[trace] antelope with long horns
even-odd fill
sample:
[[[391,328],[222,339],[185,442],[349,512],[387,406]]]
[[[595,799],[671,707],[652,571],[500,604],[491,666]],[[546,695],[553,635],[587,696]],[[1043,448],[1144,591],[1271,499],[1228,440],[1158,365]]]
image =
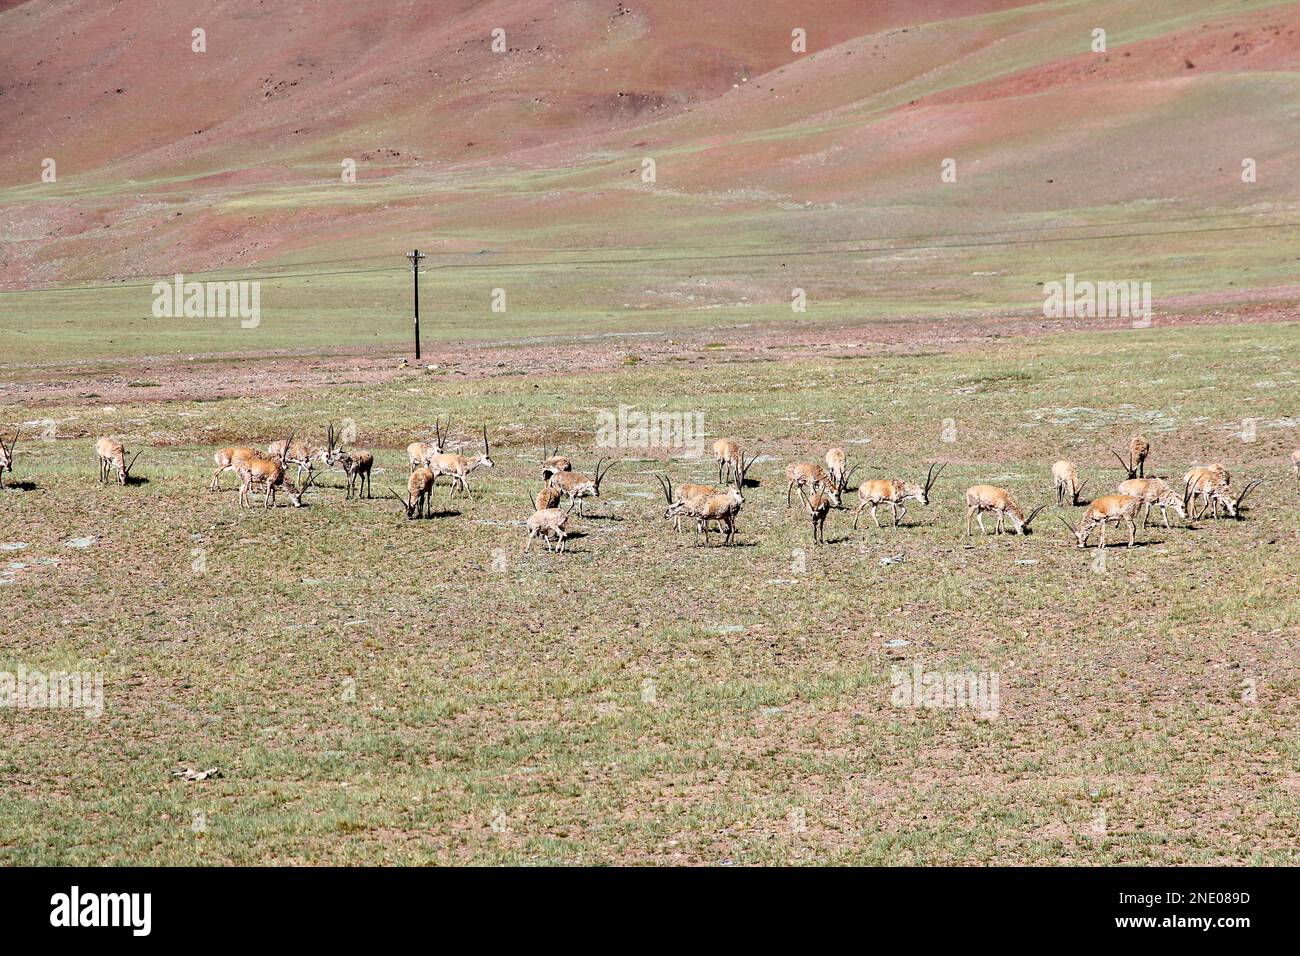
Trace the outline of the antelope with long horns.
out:
[[[1203,495],[1209,502],[1213,515],[1217,520],[1220,504],[1224,507],[1226,516],[1243,521],[1242,506],[1245,499],[1251,492],[1264,483],[1264,479],[1250,479],[1235,498],[1230,492],[1226,472],[1221,472],[1224,477],[1222,482],[1214,482],[1215,474],[1204,475],[1195,487],[1195,478],[1187,484],[1187,498],[1190,503],[1194,493]],[[1196,519],[1200,519],[1207,507],[1203,506],[1196,514]],[[1194,487],[1200,488],[1194,492]]]
[[[596,465],[594,477],[575,471],[558,471],[551,476],[549,483],[563,494],[573,504],[576,500],[578,513],[583,515],[585,498],[592,497],[599,497],[601,484],[614,464],[612,460],[602,469],[606,458],[601,458]]]
[[[431,442],[418,441],[410,443],[407,447],[408,461],[412,472],[421,467],[431,467],[430,461],[434,456],[442,454],[446,446],[446,435],[441,424],[440,415],[435,421],[435,440]],[[451,423],[451,419],[448,415],[447,428],[448,433]]]
[[[824,458],[827,471],[835,486],[835,495],[841,498],[850,485],[856,466],[851,470],[847,469],[847,460],[843,448],[834,447],[827,450]]]
[[[277,490],[283,487],[290,498],[291,503],[295,508],[304,507],[303,497],[314,481],[314,475],[309,471],[305,483],[300,486],[288,479],[284,461],[278,459],[258,458],[246,460],[236,468],[241,481],[239,492],[239,507],[251,507],[250,494],[257,486],[265,489],[264,508],[269,509],[274,507]]]
[[[1052,469],[1053,486],[1056,493],[1058,506],[1063,506],[1067,497],[1073,506],[1079,505],[1079,497],[1087,481],[1081,481],[1077,467],[1073,462],[1066,460],[1059,460],[1053,464]]]
[[[8,471],[12,480],[14,448],[19,437],[19,431],[16,430],[14,437],[6,447],[2,438],[0,438],[0,488],[4,488],[4,471]]]
[[[1112,453],[1120,463],[1122,468],[1126,471],[1128,479],[1144,477],[1144,466],[1150,451],[1150,443],[1142,436],[1134,436],[1129,442],[1127,460],[1116,451],[1112,449]]]
[[[331,436],[331,449],[320,448],[303,440],[295,442],[291,439],[273,441],[268,445],[266,456],[273,459],[279,459],[286,468],[290,465],[296,466],[296,479],[300,484],[303,479],[303,473],[312,471],[316,463],[320,463],[324,467],[328,466],[333,444],[331,424],[330,429]]]
[[[825,523],[830,510],[839,507],[839,496],[833,491],[824,491],[813,494],[808,500],[806,507],[811,520],[813,540],[815,544],[825,544],[824,531]]]
[[[482,428],[483,453],[472,458],[458,454],[443,453],[432,456],[429,460],[428,467],[434,474],[434,484],[438,477],[447,476],[451,482],[450,489],[453,493],[458,486],[464,495],[472,497],[468,482],[468,476],[479,468],[493,469],[494,463],[490,455],[490,447],[485,424]]]
[[[1207,508],[1214,504],[1214,515],[1217,519],[1217,506],[1214,502],[1216,497],[1213,493],[1216,489],[1225,494],[1230,482],[1230,475],[1225,467],[1219,462],[1206,466],[1195,466],[1183,475],[1183,480],[1186,485],[1186,497],[1189,505],[1200,499],[1202,505],[1195,514],[1194,520],[1199,519]]]
[[[1101,529],[1097,546],[1100,550],[1105,548],[1105,536],[1107,523],[1113,523],[1118,527],[1121,522],[1128,524],[1129,533],[1128,548],[1134,547],[1136,527],[1136,516],[1143,502],[1134,496],[1125,494],[1099,496],[1091,502],[1076,525],[1071,525],[1063,519],[1060,519],[1072,533],[1080,549],[1086,548],[1088,538],[1094,529]]]
[[[428,516],[430,499],[434,485],[435,476],[431,468],[419,467],[408,476],[408,495],[404,498],[390,487],[390,493],[404,508],[407,519],[424,518]]]
[[[118,482],[125,486],[130,476],[130,469],[142,451],[137,451],[127,463],[125,448],[119,440],[111,437],[101,437],[96,444],[96,451],[99,462],[99,482],[108,483],[112,469],[116,469]]]
[[[881,527],[877,515],[877,506],[887,504],[891,507],[894,527],[898,527],[907,512],[904,501],[915,500],[925,507],[929,504],[928,495],[946,464],[931,463],[924,485],[895,479],[869,480],[863,482],[858,489],[859,503],[854,516],[854,529],[858,527],[858,520],[864,508],[870,507],[870,514],[877,527]]]
[[[1031,533],[1031,525],[1035,517],[1047,506],[1043,505],[1034,508],[1027,517],[1007,489],[990,485],[983,484],[969,487],[965,492],[966,512],[966,536],[970,536],[972,519],[978,521],[982,533],[988,533],[982,521],[982,513],[989,512],[998,516],[994,533],[1003,533],[1006,519],[1010,519],[1014,533],[1024,535]]]
[[[719,524],[724,534],[724,546],[734,543],[736,518],[744,503],[742,492],[737,487],[731,487],[726,491],[719,494],[698,496],[671,504],[665,512],[665,518],[676,518],[682,516],[695,519],[697,544],[699,535],[703,531],[705,547],[709,545],[708,536],[711,522]]]
[[[1180,519],[1188,520],[1186,495],[1180,495],[1163,479],[1154,477],[1150,479],[1139,478],[1126,480],[1118,484],[1116,489],[1118,494],[1131,496],[1139,499],[1143,506],[1143,514],[1142,529],[1147,528],[1152,507],[1159,507],[1166,529],[1170,528],[1168,513],[1169,509],[1173,509]]]
[[[371,471],[375,460],[370,452],[356,450],[345,451],[340,443],[332,421],[328,427],[328,441],[329,445],[326,460],[326,467],[340,467],[348,480],[347,490],[345,500],[351,499],[355,488],[358,499],[365,492],[367,499],[372,498],[371,483]]]

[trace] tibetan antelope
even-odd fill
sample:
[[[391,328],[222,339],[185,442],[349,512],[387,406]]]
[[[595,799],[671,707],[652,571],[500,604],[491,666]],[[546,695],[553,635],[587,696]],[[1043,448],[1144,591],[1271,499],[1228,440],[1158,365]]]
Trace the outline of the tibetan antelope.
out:
[[[333,423],[330,422],[328,434],[329,445],[326,460],[326,467],[340,467],[348,479],[347,492],[344,500],[352,498],[355,485],[358,499],[364,490],[368,499],[372,497],[371,486],[371,472],[374,461],[372,453],[362,451],[345,451],[338,442]]]
[[[836,497],[842,497],[850,485],[856,466],[850,470],[846,470],[847,465],[845,451],[841,448],[835,447],[828,449],[825,455],[826,469],[834,484]]]
[[[1112,454],[1117,458],[1127,474],[1128,479],[1144,477],[1144,466],[1150,451],[1150,443],[1142,436],[1133,436],[1128,444],[1128,460],[1112,449]]]
[[[966,513],[966,536],[970,536],[972,519],[977,520],[983,534],[987,532],[982,520],[982,512],[993,512],[997,517],[995,533],[1003,533],[1005,519],[1010,518],[1014,533],[1026,535],[1031,532],[1031,522],[1047,506],[1041,505],[1032,510],[1027,518],[1010,493],[1004,488],[988,485],[974,485],[965,491]]]
[[[548,551],[565,552],[568,534],[567,525],[573,506],[572,501],[568,509],[553,507],[535,510],[527,519],[528,535],[524,551],[529,551],[534,538],[541,537]],[[551,546],[554,538],[554,547]]]
[[[1099,496],[1091,502],[1077,524],[1072,526],[1063,519],[1059,519],[1071,531],[1080,549],[1086,548],[1088,538],[1093,530],[1100,528],[1100,533],[1097,548],[1105,549],[1106,524],[1113,523],[1118,527],[1121,522],[1128,524],[1129,534],[1128,548],[1134,547],[1136,527],[1136,516],[1142,505],[1141,499],[1127,494]]]
[[[1186,496],[1190,504],[1200,498],[1203,506],[1196,513],[1195,518],[1199,519],[1206,508],[1210,507],[1214,497],[1211,493],[1216,489],[1225,492],[1230,482],[1230,474],[1220,462],[1209,465],[1193,467],[1182,477],[1186,485]],[[1217,519],[1217,505],[1214,510]]]
[[[427,467],[433,472],[435,486],[438,477],[447,476],[450,480],[450,491],[454,492],[458,486],[466,496],[471,496],[467,477],[479,468],[494,468],[494,463],[490,456],[490,448],[485,424],[482,428],[483,453],[472,458],[460,454],[448,453],[435,454],[429,459]]]
[[[1139,478],[1125,480],[1117,485],[1117,494],[1136,497],[1143,505],[1143,529],[1147,528],[1152,507],[1159,507],[1166,529],[1170,528],[1168,510],[1172,508],[1181,520],[1188,520],[1186,495],[1180,495],[1162,478],[1150,479]]]
[[[1063,506],[1067,496],[1072,506],[1080,505],[1079,497],[1087,480],[1081,482],[1077,467],[1073,462],[1066,460],[1059,460],[1052,465],[1052,476],[1054,488],[1057,497],[1058,507]]]
[[[559,455],[558,446],[550,450],[543,446],[542,453],[542,475],[543,481],[549,481],[556,473],[572,471],[572,462],[568,457]]]
[[[217,467],[213,473],[209,490],[216,491],[220,489],[219,482],[220,475],[226,471],[237,472],[240,465],[251,460],[265,457],[262,452],[255,448],[247,446],[233,446],[219,449],[213,454],[213,460]]]
[[[427,467],[419,467],[408,476],[408,495],[404,498],[390,487],[390,494],[403,505],[407,519],[422,518],[428,517],[430,500],[435,480],[435,473]]]
[[[836,485],[829,473],[819,463],[799,462],[787,466],[785,474],[788,480],[787,495],[787,508],[791,502],[791,491],[797,488],[802,501],[806,506],[809,497],[819,491],[836,490]]]
[[[601,458],[596,465],[594,477],[575,471],[558,471],[551,476],[549,483],[573,504],[576,500],[579,515],[583,513],[583,498],[600,496],[600,485],[614,464],[613,460],[602,470],[601,466],[607,459]]]
[[[1227,517],[1244,520],[1241,509],[1244,499],[1256,488],[1264,483],[1264,479],[1253,479],[1247,482],[1240,494],[1234,497],[1230,492],[1228,474],[1220,464],[1206,469],[1194,469],[1188,472],[1186,498],[1189,504],[1199,494],[1206,503],[1196,512],[1195,519],[1200,519],[1207,507],[1212,509],[1212,515],[1217,519],[1219,506],[1223,505]]]
[[[724,545],[731,545],[734,541],[736,518],[745,501],[739,488],[732,487],[723,493],[698,496],[671,504],[664,514],[666,518],[686,517],[696,519],[696,538],[703,531],[706,548],[711,521],[719,524],[724,534]]]
[[[441,423],[440,415],[435,421],[435,440],[431,442],[416,441],[407,446],[408,462],[412,472],[421,467],[432,467],[430,461],[434,456],[442,454],[446,446],[446,437],[449,432],[451,420],[449,415],[445,432]]]
[[[289,480],[283,460],[264,458],[257,458],[244,460],[236,469],[241,481],[239,492],[239,507],[251,507],[250,494],[256,487],[261,486],[265,489],[264,508],[269,509],[274,507],[277,490],[282,486],[289,495],[293,508],[304,507],[303,497],[314,481],[314,477],[309,470],[305,484],[299,486]]]
[[[825,544],[824,527],[829,511],[833,508],[839,508],[839,496],[833,491],[816,492],[807,502],[807,509],[812,525],[813,540],[815,544]]]
[[[532,500],[534,510],[539,511],[556,508],[559,504],[563,496],[560,490],[550,485],[544,485],[536,494]]]
[[[743,482],[743,477],[739,474],[742,457],[742,449],[737,443],[728,439],[719,439],[713,443],[712,448],[713,455],[718,464],[718,481],[722,482],[724,478],[724,470],[732,473],[735,478],[735,483],[739,488]]]
[[[927,507],[929,503],[928,495],[946,464],[940,464],[937,471],[933,462],[929,467],[924,485],[898,480],[867,480],[860,485],[858,491],[860,502],[854,516],[854,526],[856,530],[861,512],[869,506],[871,516],[877,527],[881,527],[877,515],[877,506],[887,504],[891,507],[894,527],[898,527],[907,512],[904,501],[915,500]]]
[[[16,430],[14,437],[6,447],[1,437],[0,439],[0,488],[4,488],[4,471],[9,471],[12,482],[13,451],[19,436],[19,431]]]
[[[96,451],[99,461],[99,481],[107,484],[112,469],[116,469],[119,483],[125,486],[128,482],[130,469],[142,451],[137,451],[130,461],[126,462],[126,452],[124,446],[119,440],[109,437],[101,437],[96,444]]]
[[[266,458],[279,459],[286,468],[290,465],[296,466],[296,479],[300,484],[303,479],[303,473],[312,471],[316,463],[320,463],[324,467],[328,467],[331,449],[323,449],[310,444],[306,440],[293,441],[291,435],[289,439],[273,441],[267,447]],[[330,429],[332,447],[332,425]]]
[[[725,494],[727,489],[712,486],[690,483],[682,484],[674,491],[671,480],[667,475],[655,475],[656,479],[663,490],[666,502],[670,509],[676,505],[693,498]],[[672,517],[675,531],[681,532],[682,516],[680,512],[670,515],[666,512],[665,517]]]

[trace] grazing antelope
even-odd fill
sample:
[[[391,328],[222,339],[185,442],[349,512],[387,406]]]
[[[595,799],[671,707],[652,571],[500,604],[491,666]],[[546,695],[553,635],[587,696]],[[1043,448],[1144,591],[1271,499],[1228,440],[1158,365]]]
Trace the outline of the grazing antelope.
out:
[[[1059,460],[1052,465],[1053,486],[1057,496],[1058,507],[1064,505],[1065,498],[1069,497],[1071,504],[1075,506],[1079,505],[1079,498],[1086,481],[1081,482],[1077,467],[1073,462],[1066,460]]]
[[[430,460],[435,456],[443,453],[446,446],[446,437],[450,427],[451,419],[449,415],[445,432],[441,424],[440,415],[435,421],[435,440],[431,442],[416,441],[407,446],[408,461],[412,472],[421,467],[431,467]]]
[[[424,518],[428,516],[429,504],[435,480],[435,473],[427,467],[419,467],[408,476],[408,495],[405,499],[390,487],[390,494],[403,505],[407,519]]]
[[[16,430],[15,434],[8,446],[5,445],[2,438],[0,438],[0,488],[4,488],[4,472],[8,470],[12,479],[13,450],[19,437],[19,431]]]
[[[982,522],[982,513],[987,511],[996,514],[997,518],[995,533],[1003,533],[1005,519],[1010,517],[1014,533],[1026,535],[1031,532],[1031,524],[1034,519],[1046,506],[1038,506],[1026,517],[1021,509],[1009,492],[1004,488],[988,485],[974,485],[965,491],[965,501],[967,506],[966,519],[966,535],[970,537],[972,517],[978,521],[982,533],[986,533],[986,529]]]
[[[665,513],[665,518],[675,518],[679,515],[696,519],[696,538],[703,531],[706,548],[711,521],[718,523],[724,532],[724,545],[731,545],[734,541],[736,518],[744,503],[744,499],[740,489],[733,487],[722,493],[710,495],[702,495],[671,504]]]
[[[1178,495],[1165,479],[1157,478],[1148,479],[1138,478],[1125,480],[1117,485],[1117,493],[1137,498],[1144,505],[1142,528],[1147,528],[1152,507],[1158,507],[1161,511],[1165,527],[1170,528],[1168,511],[1171,507],[1181,519],[1188,520],[1186,495]]]
[[[542,454],[542,477],[544,481],[548,481],[558,472],[567,472],[572,470],[572,462],[568,457],[559,455],[558,445],[550,451],[543,445]]]
[[[428,462],[428,468],[433,472],[435,485],[438,477],[447,476],[450,480],[450,491],[454,492],[458,486],[466,496],[471,496],[467,478],[470,474],[481,467],[490,469],[495,466],[490,456],[490,447],[485,424],[482,429],[484,449],[483,453],[472,458],[460,454],[442,453],[433,455]]]
[[[1199,519],[1206,508],[1210,507],[1216,497],[1211,493],[1216,490],[1225,491],[1230,483],[1230,474],[1220,462],[1209,465],[1194,467],[1184,474],[1183,479],[1186,485],[1186,497],[1189,504],[1195,501],[1198,497],[1202,499],[1202,506],[1195,515],[1195,519]],[[1214,508],[1214,514],[1217,519],[1217,503]]]
[[[572,501],[568,509],[553,507],[535,510],[526,521],[529,533],[524,550],[529,551],[534,538],[541,537],[548,551],[565,552],[568,534],[566,526],[573,507]],[[552,548],[552,538],[556,542]]]
[[[1199,519],[1204,513],[1206,507],[1212,507],[1212,514],[1217,519],[1219,506],[1223,505],[1227,517],[1245,520],[1240,508],[1248,494],[1264,483],[1264,479],[1251,479],[1235,498],[1229,493],[1227,472],[1222,470],[1222,466],[1216,466],[1220,471],[1194,477],[1187,485],[1187,499],[1189,503],[1196,493],[1202,495],[1208,503],[1197,512],[1195,518]],[[1194,469],[1189,475],[1195,475],[1200,469]],[[1222,475],[1222,481],[1214,481],[1218,475]]]
[[[218,449],[213,456],[213,461],[218,466],[213,473],[209,490],[219,491],[219,476],[226,471],[237,472],[241,463],[264,457],[263,453],[257,449],[247,446],[234,446]]]
[[[820,464],[804,462],[799,462],[788,465],[785,473],[789,483],[787,489],[787,507],[791,504],[790,492],[797,487],[802,501],[806,507],[809,496],[819,491],[835,490],[835,483],[828,472]]]
[[[116,468],[119,483],[125,486],[128,480],[130,469],[142,451],[137,451],[130,461],[126,461],[126,452],[124,446],[119,440],[109,437],[101,437],[96,444],[96,451],[99,461],[99,482],[107,483],[112,469]]]
[[[743,480],[739,473],[742,457],[742,449],[737,443],[728,439],[719,439],[712,444],[712,452],[718,464],[718,481],[722,482],[724,478],[724,469],[731,472],[736,478],[735,482],[739,488]]]
[[[1100,528],[1098,549],[1104,549],[1106,528],[1107,523],[1113,523],[1118,527],[1121,522],[1127,523],[1129,530],[1128,548],[1134,547],[1136,527],[1136,515],[1142,504],[1142,500],[1126,493],[1098,497],[1090,503],[1077,525],[1072,526],[1063,519],[1060,519],[1073,534],[1080,549],[1086,548],[1087,540],[1093,530]]]
[[[563,494],[572,504],[576,501],[579,515],[583,513],[583,500],[587,497],[599,497],[601,484],[613,465],[613,461],[602,470],[601,466],[607,459],[602,458],[597,462],[594,478],[576,471],[558,471],[551,476],[549,483]]]
[[[306,482],[301,487],[288,480],[284,461],[265,458],[256,458],[243,461],[236,469],[241,481],[239,492],[239,507],[251,507],[250,494],[256,487],[263,486],[265,490],[264,508],[269,509],[274,507],[277,490],[282,486],[289,495],[293,507],[303,507],[303,497],[314,481],[314,477],[309,470]]]
[[[841,495],[848,486],[849,476],[846,470],[846,454],[842,448],[833,447],[828,449],[824,457],[827,472],[834,483],[837,496]]]
[[[877,507],[882,504],[890,505],[893,516],[893,523],[896,528],[906,515],[905,500],[918,500],[922,505],[929,506],[928,494],[946,464],[942,464],[935,470],[936,463],[931,463],[924,485],[894,479],[864,481],[858,488],[860,502],[854,516],[854,529],[858,527],[858,520],[863,509],[869,506],[871,516],[877,527],[881,527],[877,515]]]
[[[829,511],[833,508],[839,508],[839,497],[834,491],[826,491],[813,494],[807,503],[807,510],[812,523],[813,540],[815,544],[825,544],[824,527]]]
[[[655,475],[663,491],[666,502],[670,508],[692,498],[721,494],[725,494],[727,489],[692,483],[683,484],[674,491],[670,478],[665,475]],[[671,516],[673,520],[674,528],[677,532],[681,531],[682,514],[680,512]]]

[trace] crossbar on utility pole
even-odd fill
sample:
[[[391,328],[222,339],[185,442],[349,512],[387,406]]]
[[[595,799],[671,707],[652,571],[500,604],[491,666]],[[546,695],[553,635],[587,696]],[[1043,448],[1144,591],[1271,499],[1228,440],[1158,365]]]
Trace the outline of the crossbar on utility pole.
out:
[[[420,253],[417,248],[406,254],[412,265],[414,288],[414,325],[415,357],[417,361],[421,358],[420,327],[419,316],[419,286],[418,279],[420,262],[427,257]]]

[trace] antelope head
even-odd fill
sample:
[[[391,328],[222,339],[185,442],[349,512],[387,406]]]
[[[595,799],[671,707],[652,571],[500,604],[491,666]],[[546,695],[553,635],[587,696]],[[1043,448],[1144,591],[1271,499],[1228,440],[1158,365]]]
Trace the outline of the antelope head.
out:
[[[1040,505],[1032,510],[1029,515],[1020,520],[1014,512],[1008,512],[1018,533],[1023,535],[1027,535],[1031,533],[1031,524],[1036,517],[1045,509],[1046,505]]]
[[[612,460],[602,469],[601,465],[607,460],[602,457],[597,463],[594,476],[591,483],[594,496],[600,497],[600,486],[603,480],[615,462]]]
[[[493,468],[494,464],[490,456],[490,447],[486,429],[486,425],[482,425],[482,434],[484,450],[482,454],[476,457],[474,461],[475,465],[487,468]]]
[[[1112,449],[1112,453],[1118,460],[1122,468],[1126,471],[1128,480],[1137,478],[1137,466],[1133,461],[1131,455],[1128,460],[1124,459],[1118,452]]]
[[[435,442],[436,452],[440,454],[445,452],[449,438],[451,419],[449,414],[445,428],[441,423],[441,415],[435,419]]]
[[[306,480],[300,489],[287,479],[284,481],[285,489],[289,496],[293,507],[300,508],[305,506],[303,498],[308,490],[314,483],[314,475],[309,469]]]
[[[1063,518],[1057,517],[1067,528],[1076,541],[1077,547],[1081,549],[1086,548],[1086,541],[1088,530],[1083,519],[1081,519],[1073,526]]]
[[[736,469],[735,487],[742,490],[745,485],[748,470],[757,459],[761,453],[756,453],[752,456],[746,458],[742,451],[740,463]]]
[[[1264,479],[1251,479],[1244,487],[1240,494],[1234,499],[1225,494],[1220,499],[1226,507],[1229,515],[1240,520],[1244,520],[1241,510],[1241,506],[1245,498],[1256,488],[1264,483]]]
[[[131,458],[129,462],[125,459],[125,453],[119,463],[119,480],[124,486],[130,478],[130,470],[143,450],[136,452]]]
[[[660,475],[656,474],[655,476],[664,494],[668,509],[665,513],[665,518],[672,517],[673,515],[672,511],[674,503],[672,492],[672,488],[671,479],[665,475]]]
[[[923,487],[913,483],[906,484],[905,493],[909,496],[919,500],[922,505],[929,505],[929,500],[928,496],[941,472],[947,464],[931,463],[928,470],[926,479]]]
[[[406,518],[413,519],[416,514],[416,498],[403,496],[389,486],[390,496],[399,502],[404,509]]]
[[[322,456],[322,462],[327,468],[332,467],[339,463],[344,456],[341,448],[337,440],[337,435],[332,421],[327,426],[327,438],[328,446]]]

